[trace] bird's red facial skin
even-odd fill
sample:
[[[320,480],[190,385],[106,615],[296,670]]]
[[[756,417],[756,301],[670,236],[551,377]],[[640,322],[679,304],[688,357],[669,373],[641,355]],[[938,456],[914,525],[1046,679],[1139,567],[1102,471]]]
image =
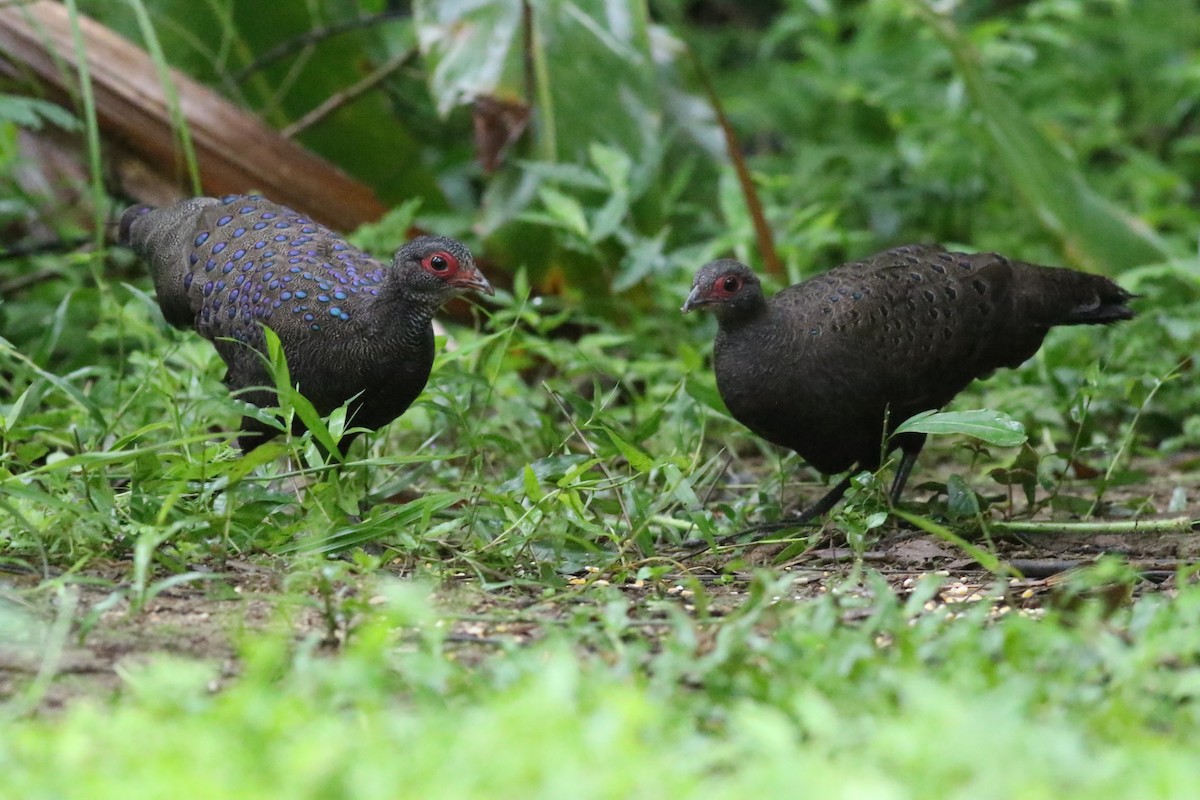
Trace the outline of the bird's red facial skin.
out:
[[[449,279],[457,275],[459,268],[458,260],[451,254],[445,251],[438,251],[422,258],[421,265],[425,270],[442,279]]]
[[[719,301],[726,300],[736,295],[743,285],[742,279],[735,275],[727,274],[718,277],[713,283],[709,296],[712,300]]]

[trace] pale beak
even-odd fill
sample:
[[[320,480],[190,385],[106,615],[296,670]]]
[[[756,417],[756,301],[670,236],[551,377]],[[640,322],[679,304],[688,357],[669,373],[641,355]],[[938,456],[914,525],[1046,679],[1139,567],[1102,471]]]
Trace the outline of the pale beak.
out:
[[[702,286],[694,286],[685,302],[681,308],[681,313],[687,313],[697,307],[703,305],[707,304],[708,301],[702,297]]]
[[[471,273],[454,281],[454,286],[461,289],[474,291],[491,296],[495,296],[495,291],[491,285],[478,269]]]

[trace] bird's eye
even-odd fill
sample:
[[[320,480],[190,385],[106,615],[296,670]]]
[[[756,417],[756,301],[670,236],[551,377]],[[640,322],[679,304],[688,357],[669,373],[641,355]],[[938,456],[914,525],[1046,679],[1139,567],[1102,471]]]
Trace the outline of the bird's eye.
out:
[[[435,273],[442,274],[446,273],[457,265],[457,260],[451,255],[443,251],[440,251],[425,258],[423,263],[426,268]]]
[[[734,276],[727,276],[722,279],[721,286],[724,292],[731,294],[736,292],[740,287],[741,283],[740,279]]]

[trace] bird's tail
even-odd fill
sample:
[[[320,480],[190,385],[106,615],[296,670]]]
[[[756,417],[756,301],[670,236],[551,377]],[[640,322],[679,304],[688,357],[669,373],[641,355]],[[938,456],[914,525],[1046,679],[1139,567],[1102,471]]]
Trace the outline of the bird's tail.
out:
[[[1133,318],[1136,312],[1126,304],[1138,296],[1124,289],[1107,277],[1061,268],[1036,266],[1022,264],[1021,268],[1037,270],[1036,279],[1017,281],[1024,296],[1022,305],[1028,310],[1029,316],[1049,326],[1062,325],[1108,324]]]
[[[147,205],[133,205],[125,211],[123,213],[118,224],[117,242],[122,245],[128,246],[132,244],[132,226],[136,219],[152,211],[154,207]]]
[[[192,247],[198,218],[207,207],[222,202],[214,198],[199,197],[182,201],[173,205],[157,208],[144,205],[134,205],[122,214],[117,226],[117,242],[131,248],[148,267],[153,279],[159,304],[167,321],[174,326],[186,329],[193,325],[195,317],[184,278],[190,267],[188,257]]]

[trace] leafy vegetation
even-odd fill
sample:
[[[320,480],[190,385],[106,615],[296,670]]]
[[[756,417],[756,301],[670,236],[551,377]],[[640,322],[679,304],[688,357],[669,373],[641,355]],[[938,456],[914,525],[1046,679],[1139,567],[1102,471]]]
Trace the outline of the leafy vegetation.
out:
[[[878,581],[801,603],[775,601],[790,594],[791,578],[761,578],[731,615],[713,618],[663,597],[639,614],[617,590],[591,592],[593,602],[534,648],[505,646],[476,666],[447,657],[448,638],[417,588],[384,581],[370,617],[336,659],[292,643],[290,629],[246,641],[243,673],[217,694],[218,665],[165,659],[127,668],[121,704],[80,703],[67,716],[24,723],[6,735],[0,754],[13,793],[105,797],[136,791],[151,797],[184,785],[196,793],[257,792],[270,796],[456,797],[527,796],[640,797],[670,791],[694,797],[733,797],[750,790],[830,796],[1188,796],[1196,778],[1197,599],[1194,586],[1172,599],[1148,597],[1113,631],[1089,614],[1074,624],[1013,614],[991,622],[987,604],[973,604],[961,614],[922,613],[939,579],[924,579],[904,602]],[[396,630],[415,632],[397,641]]]
[[[1103,561],[1052,586],[1008,574],[1000,521],[1196,514],[1200,415],[1192,373],[1200,351],[1200,262],[1195,259],[1200,173],[1200,10],[1182,0],[973,4],[946,15],[915,4],[565,2],[533,17],[530,45],[520,3],[414,3],[412,15],[356,27],[261,64],[273,45],[386,4],[80,3],[80,8],[136,39],[149,19],[167,59],[282,127],[361,76],[361,59],[410,65],[298,138],[373,185],[398,210],[354,236],[384,254],[411,224],[466,238],[507,288],[447,330],[427,392],[400,420],[355,446],[346,466],[325,465],[319,446],[343,434],[344,414],[241,458],[228,446],[243,408],[225,393],[210,344],[164,325],[142,268],[123,250],[29,254],[0,263],[0,615],[0,691],[8,700],[0,760],[13,795],[213,794],[411,796],[727,796],[802,788],[817,796],[1189,796],[1196,782],[1198,590],[1193,567]],[[761,266],[760,241],[705,84],[739,136],[782,266],[776,287],[893,243],[934,240],[1112,273],[1141,297],[1139,319],[1108,330],[1057,330],[1031,363],[971,387],[953,409],[999,409],[1024,427],[1026,441],[934,436],[902,518],[890,512],[878,477],[863,474],[822,531],[787,531],[769,559],[719,541],[817,495],[813,472],[745,432],[724,413],[707,362],[713,323],[676,314],[698,265],[727,253]],[[90,217],[54,211],[24,181],[18,138],[45,125],[85,127],[53,105],[0,95],[0,222],[20,247],[49,233],[73,240]],[[468,101],[474,92],[532,100],[537,115],[494,172],[475,164]],[[972,569],[949,576],[869,566],[906,520]],[[932,425],[1013,427],[995,413],[924,420]],[[302,396],[283,396],[284,413],[309,415]]]

